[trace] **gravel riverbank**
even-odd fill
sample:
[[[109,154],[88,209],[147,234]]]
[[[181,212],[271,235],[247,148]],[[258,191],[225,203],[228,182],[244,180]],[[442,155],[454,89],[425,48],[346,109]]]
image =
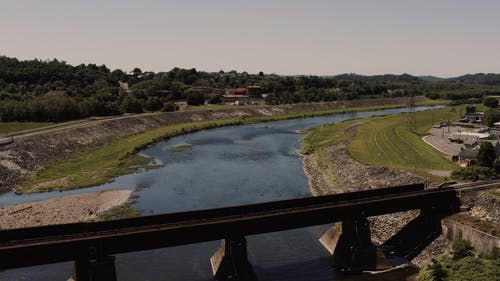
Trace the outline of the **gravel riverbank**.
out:
[[[127,202],[132,194],[132,190],[107,190],[103,191],[83,194],[63,196],[56,198],[14,205],[0,206],[0,230],[26,227],[79,222],[94,220],[98,218],[104,212]]]
[[[352,159],[348,153],[346,147],[350,139],[330,147],[324,150],[317,151],[309,155],[303,155],[303,165],[305,173],[308,178],[309,186],[313,195],[322,195],[378,188],[424,182],[425,178],[400,170],[390,169],[385,167],[364,165]],[[418,211],[410,211],[406,212],[396,213],[369,218],[371,224],[372,240],[375,244],[380,244],[392,236],[410,221],[418,215]],[[441,236],[429,245],[412,261],[416,266],[421,267],[425,266],[431,259],[445,252],[448,248],[450,244],[449,240]],[[352,136],[355,131],[355,127],[345,129],[345,133]]]

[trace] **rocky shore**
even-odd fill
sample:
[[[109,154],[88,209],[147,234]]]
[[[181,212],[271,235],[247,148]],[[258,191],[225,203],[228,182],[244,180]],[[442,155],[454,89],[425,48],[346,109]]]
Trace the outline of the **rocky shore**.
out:
[[[0,230],[26,227],[79,222],[95,220],[99,218],[102,213],[127,202],[132,194],[132,190],[107,190],[103,191],[74,195],[69,195],[56,198],[14,205],[0,206]]]
[[[313,195],[322,195],[363,190],[385,187],[424,182],[425,178],[400,170],[390,169],[385,167],[364,165],[352,159],[347,152],[346,147],[350,139],[328,148],[323,151],[317,151],[309,155],[303,155],[303,164],[304,170],[308,178],[309,186]],[[372,240],[375,244],[380,244],[399,231],[401,228],[418,215],[418,211],[410,211],[406,212],[396,213],[368,218],[371,224]],[[450,245],[450,241],[441,236],[425,248],[412,262],[416,266],[421,267],[425,266],[431,259],[445,252]],[[355,127],[346,128],[345,134],[353,135],[355,131]]]

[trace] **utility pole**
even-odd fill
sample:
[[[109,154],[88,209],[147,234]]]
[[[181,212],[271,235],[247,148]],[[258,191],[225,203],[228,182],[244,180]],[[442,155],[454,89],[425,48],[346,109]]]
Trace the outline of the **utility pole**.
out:
[[[407,122],[408,129],[412,132],[416,133],[417,129],[416,121],[415,104],[414,99],[414,95],[412,94],[408,103]]]

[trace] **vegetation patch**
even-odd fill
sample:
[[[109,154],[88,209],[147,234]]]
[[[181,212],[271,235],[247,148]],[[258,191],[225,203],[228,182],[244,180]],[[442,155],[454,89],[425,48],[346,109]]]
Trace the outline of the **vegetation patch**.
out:
[[[5,135],[7,134],[21,131],[34,129],[44,127],[51,125],[55,124],[54,123],[46,122],[0,122],[0,137],[1,135]]]
[[[490,222],[474,217],[471,216],[465,213],[460,213],[452,216],[450,219],[469,226],[473,228],[497,237],[500,235],[500,226]]]
[[[339,123],[333,124],[329,124],[316,127],[309,129],[303,139],[301,145],[301,154],[311,154],[312,152],[320,150],[337,144],[352,137],[355,127],[367,121],[367,119],[356,119],[354,120],[347,120]],[[348,133],[347,130],[351,130],[351,134]]]
[[[392,168],[401,169],[430,177],[437,180],[442,179],[430,173],[431,170],[453,170],[457,168],[456,164],[449,160],[442,154],[423,142],[421,138],[435,122],[447,120],[459,116],[459,110],[450,111],[449,108],[419,112],[415,113],[416,127],[413,131],[408,125],[408,114],[404,114],[349,120],[339,123],[319,126],[309,130],[302,141],[302,154],[309,154],[337,144],[352,137],[352,141],[347,146],[348,153],[357,161],[369,165],[386,166]]]
[[[105,212],[99,216],[99,220],[110,220],[115,219],[130,218],[140,216],[141,212],[140,211],[133,208],[132,205],[137,202],[134,200],[125,203],[119,206],[113,208]],[[136,199],[139,197],[137,196],[132,196],[131,199]]]
[[[393,168],[402,169],[422,175],[436,177],[427,172],[430,170],[453,170],[457,168],[456,164],[446,158],[445,155],[428,145],[421,139],[437,120],[447,120],[447,118],[454,118],[459,115],[457,111],[451,112],[449,108],[436,110],[419,112],[415,113],[416,127],[412,130],[408,124],[408,114],[401,114],[392,116],[378,117],[372,117],[358,127],[355,136],[348,146],[348,150],[352,157],[358,161],[366,164],[373,165],[387,166]]]
[[[495,190],[488,191],[488,193],[486,193],[495,199],[498,200],[500,200],[500,189],[493,189]]]
[[[191,150],[191,148],[194,146],[190,144],[182,144],[184,145],[173,146],[168,148],[169,151],[174,152],[181,152]]]
[[[449,254],[441,256],[433,260],[425,270],[421,271],[418,277],[418,281],[483,281],[498,280],[498,276],[500,276],[500,255],[498,249],[494,249],[491,254],[485,257],[475,257],[469,241],[461,240],[453,241],[452,248],[452,252]]]

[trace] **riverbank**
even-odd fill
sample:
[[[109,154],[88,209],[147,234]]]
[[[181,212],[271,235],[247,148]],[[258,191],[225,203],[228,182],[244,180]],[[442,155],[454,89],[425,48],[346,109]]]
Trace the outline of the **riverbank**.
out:
[[[134,172],[129,167],[147,164],[150,160],[137,157],[137,151],[153,143],[175,135],[213,127],[324,115],[346,112],[393,108],[405,106],[409,98],[362,100],[325,103],[287,105],[245,108],[240,108],[152,114],[145,116],[130,116],[117,119],[105,120],[86,126],[23,138],[7,146],[0,148],[0,189],[8,189],[16,187],[18,193],[70,189],[94,185],[107,182],[119,175]],[[436,102],[420,97],[416,101],[423,104]],[[19,185],[25,178],[30,178],[23,185]],[[86,160],[87,165],[81,165],[81,160]]]
[[[329,139],[313,128],[314,137],[308,136],[303,140],[308,144],[302,147],[308,154],[303,155],[303,166],[311,191],[315,195],[321,195],[378,188],[415,183],[425,182],[426,178],[406,171],[373,165],[367,165],[356,161],[349,155],[347,147],[352,140],[362,123],[358,119],[339,123],[336,129],[340,129]],[[372,241],[378,245],[385,241],[418,215],[418,211],[410,211],[374,217],[369,218],[372,234]],[[448,249],[450,243],[445,237],[439,237],[422,251],[412,262],[416,267],[423,267],[434,257],[443,253]]]
[[[51,199],[0,207],[0,230],[56,224],[60,224],[89,221],[99,219],[101,215],[114,208],[125,204],[129,199],[133,190],[106,190],[104,191],[74,195],[69,195]]]

